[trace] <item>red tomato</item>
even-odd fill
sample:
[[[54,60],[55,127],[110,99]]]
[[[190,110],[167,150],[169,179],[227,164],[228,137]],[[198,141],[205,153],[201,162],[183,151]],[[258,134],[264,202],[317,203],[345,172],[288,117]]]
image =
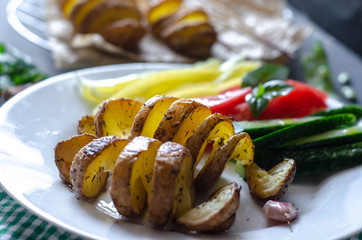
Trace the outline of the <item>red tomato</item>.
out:
[[[326,109],[326,100],[329,95],[325,92],[301,82],[293,80],[286,80],[286,82],[295,88],[287,95],[275,98],[270,101],[267,108],[265,110],[257,119],[262,120],[282,118],[296,118],[305,116]],[[249,87],[240,89],[240,86],[235,86],[218,94],[220,95],[196,99],[200,102],[208,106],[212,111],[224,114],[236,121],[247,120],[255,120],[249,107],[247,102],[245,102],[245,96],[253,90]]]
[[[240,86],[239,89],[235,89],[224,92],[216,96],[206,97],[197,99],[197,102],[198,101],[206,105],[214,112],[222,113],[223,114],[228,115],[229,111],[235,107],[238,103],[245,102],[245,96],[253,90],[249,87],[241,89],[240,90]]]
[[[267,107],[263,113],[256,120],[263,120],[283,118],[297,118],[306,116],[325,109],[327,108],[326,101],[325,101],[328,96],[328,94],[322,91],[308,85],[295,81],[291,80],[287,80],[288,84],[293,85],[295,88],[287,95],[275,98],[270,101]],[[247,102],[243,102],[234,107],[234,108],[229,115],[232,119],[236,121],[247,120],[255,120],[249,107]]]
[[[255,120],[254,118],[247,102],[243,102],[234,107],[234,108],[228,111],[230,112],[226,115],[229,116],[234,121],[248,121]]]
[[[318,89],[305,83],[298,81],[289,79],[285,81],[290,85],[294,86],[294,87],[299,89],[300,88],[305,88],[309,90],[310,91],[315,92],[315,94],[316,94],[324,100],[327,100],[328,96],[328,93],[324,91]]]

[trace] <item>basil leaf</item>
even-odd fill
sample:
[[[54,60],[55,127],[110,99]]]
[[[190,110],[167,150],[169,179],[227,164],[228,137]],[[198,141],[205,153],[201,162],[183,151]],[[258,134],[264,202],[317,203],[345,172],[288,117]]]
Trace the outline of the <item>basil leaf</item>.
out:
[[[288,84],[284,81],[278,80],[273,80],[263,84],[259,84],[259,86],[254,88],[253,89],[251,93],[247,94],[245,98],[247,103],[251,110],[254,118],[256,119],[264,112],[268,105],[270,100],[271,100],[276,97],[287,95],[294,87]]]
[[[267,82],[263,85],[264,89],[264,92],[263,97],[268,99],[270,100],[276,97],[287,95],[294,87],[288,84],[284,81],[278,80],[274,80]]]
[[[255,119],[262,114],[263,111],[267,108],[269,101],[268,99],[263,97],[264,93],[264,88],[262,84],[259,84],[259,86],[253,89],[251,93],[247,94],[245,98],[247,103],[248,103],[250,109],[251,109],[253,116]]]
[[[258,68],[253,71],[250,72],[243,77],[242,82],[242,87],[246,87],[248,86],[255,87],[268,81],[271,80],[279,79],[284,80],[288,78],[289,74],[289,68],[283,65],[275,64],[264,64]]]

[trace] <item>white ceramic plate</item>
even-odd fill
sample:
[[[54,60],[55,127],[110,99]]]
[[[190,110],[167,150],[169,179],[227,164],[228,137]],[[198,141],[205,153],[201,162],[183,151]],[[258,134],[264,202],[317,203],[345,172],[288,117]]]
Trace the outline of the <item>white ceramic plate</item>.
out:
[[[82,116],[91,112],[91,107],[81,99],[77,87],[76,74],[95,79],[113,77],[148,70],[158,70],[180,66],[167,64],[124,64],[88,69],[61,75],[35,85],[19,94],[2,106],[0,110],[0,180],[5,190],[24,206],[42,218],[78,235],[95,239],[170,238],[176,239],[189,238],[211,238],[207,235],[195,235],[159,230],[144,226],[137,222],[131,222],[118,215],[112,204],[108,193],[103,194],[96,202],[92,203],[82,200],[60,181],[54,162],[54,154],[53,149],[57,142],[68,138],[76,133],[76,123]],[[348,237],[362,230],[362,166],[329,175],[295,179],[284,200],[295,202],[301,213],[291,226],[265,220],[259,205],[250,198],[247,186],[236,174],[230,163],[218,185],[233,180],[242,185],[241,202],[236,221],[228,233],[214,236],[215,238],[274,239],[339,239]]]

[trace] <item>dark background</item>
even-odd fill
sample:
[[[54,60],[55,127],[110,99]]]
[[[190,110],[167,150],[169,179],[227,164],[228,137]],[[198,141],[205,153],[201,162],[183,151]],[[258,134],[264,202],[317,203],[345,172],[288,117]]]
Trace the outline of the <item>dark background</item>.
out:
[[[288,0],[289,4],[308,16],[311,20],[329,33],[337,38],[354,51],[362,58],[362,0]]]

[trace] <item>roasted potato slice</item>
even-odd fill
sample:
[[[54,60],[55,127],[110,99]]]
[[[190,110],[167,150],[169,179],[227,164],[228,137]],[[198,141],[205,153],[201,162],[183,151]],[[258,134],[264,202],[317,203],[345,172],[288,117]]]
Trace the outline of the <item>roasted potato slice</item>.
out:
[[[94,120],[95,122],[95,116],[91,115],[85,115],[87,116],[83,116],[78,122],[77,129],[77,133],[80,134],[88,133],[89,134],[96,135],[95,129],[95,125]]]
[[[201,105],[196,108],[184,119],[180,125],[180,126],[175,135],[173,136],[172,141],[180,144],[185,145],[188,139],[194,134],[196,130],[201,124],[208,116],[212,115],[212,111],[206,106],[205,105]]]
[[[123,150],[119,156],[115,166],[111,183],[111,197],[115,207],[120,214],[127,217],[137,217],[143,214],[146,204],[147,196],[150,196],[152,187],[153,171],[154,161],[157,151],[161,144],[161,142],[155,139],[140,136],[133,139]]]
[[[231,227],[235,219],[235,214],[239,206],[240,192],[241,187],[234,182],[233,182],[219,189],[214,193],[212,195],[209,200],[190,210],[180,216],[177,220],[178,223],[184,226],[188,229],[192,231],[201,232],[209,232],[224,231]]]
[[[77,0],[71,8],[69,12],[69,18],[71,22],[73,25],[74,30],[79,33],[79,27],[81,23],[87,14],[95,7],[109,0]]]
[[[173,103],[164,115],[155,132],[153,136],[154,138],[159,140],[163,142],[171,141],[180,127],[184,119],[188,117],[194,110],[202,105],[202,104],[192,100],[184,99],[179,99]]]
[[[109,1],[101,1],[93,6],[84,6],[81,10],[85,9],[85,11],[76,11],[75,7],[73,12],[72,10],[71,19],[73,24],[76,32],[83,33],[100,33],[103,27],[112,22],[128,18],[134,19],[138,22],[141,18],[140,14],[137,8],[128,1],[107,0]],[[87,1],[83,4],[90,4],[94,3],[94,1]]]
[[[195,188],[205,190],[211,188],[217,181],[220,177],[223,171],[229,160],[234,152],[237,152],[239,159],[243,154],[242,160],[252,164],[254,155],[253,144],[251,139],[247,133],[240,133],[232,136],[226,143],[226,144],[218,148],[212,156],[207,159],[204,165],[195,178]],[[237,145],[241,145],[238,149]]]
[[[95,139],[94,135],[85,134],[81,135],[76,135],[69,139],[64,141],[58,142],[54,149],[55,155],[55,163],[59,171],[59,175],[62,181],[67,184],[71,184],[70,171],[73,160],[75,156],[79,151],[83,147]]]
[[[100,34],[102,35],[105,40],[115,45],[126,49],[135,51],[138,47],[140,41],[144,35],[145,35],[146,31],[143,25],[138,21],[132,18],[127,18],[112,22],[107,24],[100,30]]]
[[[164,0],[157,4],[152,6],[148,11],[147,14],[147,19],[151,27],[153,33],[156,37],[160,37],[166,21],[178,11],[182,3],[182,0]]]
[[[192,158],[188,150],[182,145],[172,142],[166,142],[159,148],[156,156],[154,165],[152,190],[148,207],[148,216],[149,220],[153,225],[162,226],[166,224],[172,217],[177,217],[189,210],[193,207],[194,200],[193,177],[193,163]]]
[[[213,151],[210,155],[213,155],[217,148],[223,146],[229,138],[231,138],[234,134],[234,128],[231,120],[224,115],[218,113],[214,113],[216,114],[211,115],[205,119],[202,123],[196,130],[192,136],[186,141],[186,146],[190,151],[193,158],[195,167],[199,162],[203,154],[208,143],[214,142]]]
[[[216,41],[217,37],[216,31],[210,23],[206,22],[199,22],[191,23],[187,20],[183,20],[173,25],[171,25],[162,31],[161,37],[166,43],[170,48],[179,53],[190,56],[196,58],[203,58],[209,56],[211,48]]]
[[[251,195],[263,201],[272,200],[278,200],[284,195],[287,190],[288,186],[290,185],[294,178],[296,170],[296,165],[294,159],[286,159],[275,166],[268,171],[266,171],[258,166],[256,163],[254,163],[246,167],[246,178],[249,188]]]
[[[81,149],[75,156],[71,166],[70,174],[72,185],[78,193],[87,199],[94,199],[105,189],[109,172],[112,172],[114,165],[119,154],[122,150],[129,142],[127,139],[123,139],[115,136],[108,136],[96,139],[95,139]]]
[[[134,121],[136,115],[140,109],[143,104],[133,99],[118,98],[120,99],[115,99],[104,101],[97,112],[95,118],[95,123],[96,135],[99,137],[113,135],[126,138],[129,134]]]
[[[251,165],[254,161],[255,148],[252,140],[249,134],[245,133],[239,133],[243,135],[242,136],[234,149],[234,151],[231,156],[230,159],[241,162],[244,167]]]
[[[141,107],[139,111],[135,117],[134,122],[132,126],[130,131],[129,138],[131,140],[136,137],[139,136],[151,137],[152,138],[156,130],[164,115],[174,101],[178,100],[178,98],[163,96],[158,95],[151,98]]]

